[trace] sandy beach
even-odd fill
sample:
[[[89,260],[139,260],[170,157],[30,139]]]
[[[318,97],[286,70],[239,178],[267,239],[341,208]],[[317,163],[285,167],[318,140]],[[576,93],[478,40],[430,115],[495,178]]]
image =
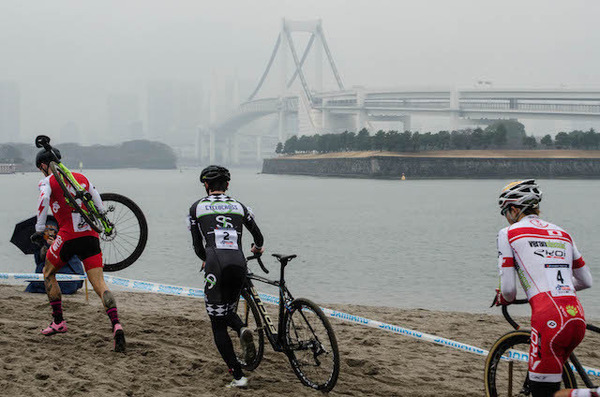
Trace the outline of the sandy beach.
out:
[[[254,371],[246,373],[250,381],[248,390],[229,390],[224,387],[231,378],[215,347],[203,301],[199,299],[117,291],[115,293],[128,344],[126,354],[113,353],[110,324],[97,297],[92,295],[88,304],[83,293],[64,297],[64,312],[70,329],[67,334],[44,337],[38,332],[51,321],[50,309],[45,295],[24,293],[23,287],[0,285],[0,366],[0,395],[7,396],[247,396],[317,396],[321,394],[303,386],[293,373],[285,356],[267,346],[262,364]],[[344,396],[482,396],[484,357],[417,340],[407,337],[331,319],[340,348],[342,366],[338,384],[330,394]],[[349,313],[441,336],[488,349],[496,338],[511,329],[501,316],[415,309],[402,309],[345,305],[331,307]],[[599,349],[600,337],[589,335],[577,352],[584,365],[600,367]],[[274,314],[274,306],[266,306]]]

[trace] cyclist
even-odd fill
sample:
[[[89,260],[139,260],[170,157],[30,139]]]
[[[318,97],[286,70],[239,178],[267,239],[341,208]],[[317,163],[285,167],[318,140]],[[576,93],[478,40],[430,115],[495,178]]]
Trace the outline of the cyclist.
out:
[[[539,204],[542,199],[542,193],[533,179],[529,179],[510,183],[504,187],[499,198],[500,211],[510,225],[500,230],[497,239],[499,259],[500,287],[497,291],[497,304],[510,304],[516,297],[516,277],[518,276],[532,308],[529,377],[533,397],[551,396],[560,389],[562,366],[572,351],[583,339],[586,327],[583,309],[574,291],[592,287],[592,277],[589,270],[570,235],[560,227],[539,218]]]
[[[126,346],[124,332],[119,320],[115,298],[104,282],[102,255],[98,235],[67,202],[60,186],[49,168],[49,163],[54,160],[53,154],[43,149],[36,154],[36,166],[46,177],[39,182],[40,195],[37,216],[36,232],[31,237],[33,241],[42,241],[48,210],[51,210],[58,223],[59,231],[55,240],[47,251],[45,264],[43,269],[45,289],[52,307],[53,321],[49,326],[40,332],[44,335],[49,336],[59,333],[67,333],[67,324],[63,317],[61,292],[55,275],[59,269],[75,255],[82,261],[89,281],[102,301],[113,328],[114,350],[118,352],[124,352]],[[96,206],[101,211],[105,211],[100,195],[88,179],[80,173],[73,173],[74,179],[90,193]],[[58,149],[52,149],[60,160],[61,156]]]
[[[264,239],[251,210],[225,193],[229,186],[230,172],[222,166],[210,165],[201,172],[200,179],[208,195],[194,203],[189,210],[188,223],[196,255],[203,261],[202,267],[205,273],[205,297],[206,309],[210,319],[216,346],[234,378],[228,387],[246,387],[248,382],[237,359],[227,328],[230,327],[239,335],[246,362],[253,360],[256,354],[251,330],[243,327],[243,322],[236,313],[236,309],[242,287],[246,279],[247,265],[242,249],[242,234],[244,225],[253,236],[254,244],[250,250],[254,253],[262,253]]]

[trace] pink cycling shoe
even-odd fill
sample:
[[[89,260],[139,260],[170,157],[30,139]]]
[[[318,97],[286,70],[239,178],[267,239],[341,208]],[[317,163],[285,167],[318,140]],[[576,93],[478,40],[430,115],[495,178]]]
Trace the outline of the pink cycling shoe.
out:
[[[63,321],[58,324],[54,322],[53,322],[46,328],[42,330],[41,331],[42,334],[46,336],[50,336],[55,334],[58,333],[66,333],[67,331],[67,326],[66,321],[63,320]]]
[[[117,352],[122,352],[124,353],[126,349],[126,345],[124,332],[122,327],[120,323],[116,323],[118,324],[115,324],[113,329],[114,347],[114,351]]]

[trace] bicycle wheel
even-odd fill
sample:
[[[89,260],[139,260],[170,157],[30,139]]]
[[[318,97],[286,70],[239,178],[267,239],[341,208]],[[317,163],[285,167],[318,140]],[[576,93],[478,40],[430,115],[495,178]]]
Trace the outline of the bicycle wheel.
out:
[[[337,382],[340,368],[340,361],[337,341],[333,330],[327,318],[320,308],[310,300],[300,298],[292,301],[290,308],[285,314],[284,324],[285,336],[285,349],[293,370],[302,383],[309,387],[326,392],[331,391]]]
[[[94,212],[90,211],[84,206],[82,207],[84,199],[84,195],[88,191],[82,191],[78,188],[73,180],[54,162],[50,162],[50,169],[55,178],[62,190],[68,204],[78,212],[86,223],[95,231],[99,233],[103,231],[104,229],[99,219]]]
[[[498,339],[490,350],[486,360],[484,373],[486,396],[491,397],[516,396],[527,396],[531,395],[528,377],[528,365],[530,338],[530,331],[519,330],[507,333]],[[567,362],[563,368],[562,384],[560,388],[576,388],[576,383],[574,375]],[[503,356],[509,359],[502,359]]]
[[[242,326],[249,328],[253,333],[256,352],[254,360],[250,362],[245,361],[240,339],[236,332],[230,329],[230,335],[232,339],[236,356],[243,369],[249,370],[250,371],[256,369],[262,360],[264,352],[264,330],[256,303],[251,298],[249,294],[246,290],[242,290],[242,297],[245,299],[239,301],[237,307],[237,313],[244,325]]]
[[[101,248],[103,253],[104,271],[109,272],[121,270],[129,266],[139,258],[145,248],[148,236],[148,226],[144,215],[140,208],[131,200],[124,196],[113,193],[101,193],[101,197],[106,210],[105,219],[113,225],[113,230],[109,235],[103,231],[99,234]]]

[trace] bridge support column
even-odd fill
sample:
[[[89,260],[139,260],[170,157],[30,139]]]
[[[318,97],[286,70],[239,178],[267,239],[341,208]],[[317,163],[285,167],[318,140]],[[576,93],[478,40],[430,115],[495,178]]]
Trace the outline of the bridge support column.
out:
[[[261,162],[262,160],[262,138],[261,136],[257,136],[256,139],[256,158],[257,162]]]
[[[240,163],[240,159],[239,140],[239,134],[234,134],[233,138],[232,149],[231,147],[232,157],[232,163],[236,165]]]
[[[215,135],[214,131],[210,131],[209,136],[209,148],[208,154],[209,162],[210,164],[214,164],[216,159],[215,152],[216,152],[216,148]]]
[[[406,115],[402,117],[403,129],[403,131],[410,131],[411,129],[411,117],[410,115]]]
[[[285,134],[286,118],[285,111],[281,110],[278,115],[279,119],[278,120],[278,136],[279,142],[285,142]]]

